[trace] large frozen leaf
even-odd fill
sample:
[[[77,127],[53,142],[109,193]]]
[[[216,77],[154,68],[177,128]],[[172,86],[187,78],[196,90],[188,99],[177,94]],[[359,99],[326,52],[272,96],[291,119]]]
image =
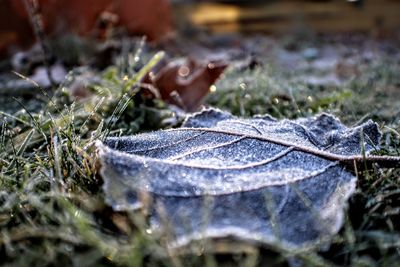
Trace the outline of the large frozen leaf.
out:
[[[143,195],[151,196],[150,212],[151,226],[156,230],[164,229],[168,224],[168,231],[172,231],[173,245],[185,245],[193,239],[230,237],[269,244],[278,244],[287,248],[296,248],[315,244],[329,237],[340,229],[343,219],[343,209],[347,200],[354,190],[356,179],[345,167],[363,162],[362,149],[369,160],[381,161],[379,157],[368,156],[369,152],[376,148],[380,138],[380,133],[376,124],[370,121],[354,128],[348,128],[331,115],[324,114],[311,118],[278,121],[269,116],[261,116],[248,119],[238,118],[228,113],[213,109],[208,109],[187,118],[181,128],[142,134],[129,137],[109,138],[103,143],[98,144],[106,200],[115,210],[131,210],[143,207]],[[392,163],[397,159],[385,158]]]

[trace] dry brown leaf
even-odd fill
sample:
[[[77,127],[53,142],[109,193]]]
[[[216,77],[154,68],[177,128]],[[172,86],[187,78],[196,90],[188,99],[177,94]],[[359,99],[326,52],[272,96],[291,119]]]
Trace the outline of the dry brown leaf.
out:
[[[200,62],[193,59],[190,59],[184,62],[173,62],[167,63],[158,70],[156,74],[152,73],[144,80],[144,84],[150,84],[157,88],[160,94],[161,98],[171,103],[179,106],[187,111],[194,111],[199,108],[204,98],[210,92],[210,86],[214,84],[221,75],[228,65],[225,61],[207,62]]]

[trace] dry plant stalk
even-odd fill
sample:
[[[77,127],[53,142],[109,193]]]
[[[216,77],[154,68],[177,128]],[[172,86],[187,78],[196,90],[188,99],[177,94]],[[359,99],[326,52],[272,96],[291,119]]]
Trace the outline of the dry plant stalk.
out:
[[[37,0],[24,0],[25,6],[27,11],[29,15],[30,21],[35,35],[42,52],[43,59],[43,63],[46,69],[47,76],[53,88],[55,85],[55,83],[51,73],[49,59],[51,56],[51,51],[45,36],[43,22],[40,11],[40,7]]]

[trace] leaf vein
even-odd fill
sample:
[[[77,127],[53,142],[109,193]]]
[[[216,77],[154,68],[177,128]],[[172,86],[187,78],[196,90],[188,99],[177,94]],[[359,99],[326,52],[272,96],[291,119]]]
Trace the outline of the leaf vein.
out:
[[[194,150],[188,152],[181,155],[170,158],[170,160],[175,160],[183,158],[190,155],[204,151],[209,150],[215,149],[231,145],[240,141],[247,138],[247,137],[244,136],[221,144],[213,145],[215,146],[204,147]]]

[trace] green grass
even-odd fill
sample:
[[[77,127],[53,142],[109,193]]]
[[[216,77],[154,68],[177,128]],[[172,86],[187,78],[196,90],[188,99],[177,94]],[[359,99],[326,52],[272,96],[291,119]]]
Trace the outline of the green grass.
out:
[[[327,251],[304,251],[294,255],[288,252],[269,250],[248,244],[225,244],[225,252],[213,253],[211,244],[206,247],[196,244],[189,248],[189,253],[177,253],[167,249],[164,237],[149,233],[146,214],[138,212],[115,212],[105,204],[92,144],[95,140],[110,136],[125,135],[167,127],[166,119],[173,118],[174,113],[164,102],[144,100],[133,85],[159,58],[159,53],[141,71],[134,73],[125,73],[117,66],[111,66],[103,72],[101,82],[91,86],[92,97],[84,101],[72,102],[67,91],[76,74],[71,73],[69,82],[59,88],[51,98],[42,97],[41,106],[19,99],[13,106],[13,112],[0,113],[0,253],[2,265],[11,266],[263,266],[285,266],[296,256],[302,259],[306,266],[350,265],[355,266],[396,266],[400,261],[400,169],[371,169],[358,171],[358,191],[351,199],[344,226]],[[400,155],[399,70],[399,63],[389,58],[383,58],[378,62],[362,67],[362,75],[340,87],[311,87],[297,79],[301,73],[289,73],[265,62],[264,66],[243,72],[231,68],[216,86],[217,90],[208,97],[207,104],[229,110],[238,115],[248,116],[267,112],[280,119],[312,115],[321,112],[332,112],[349,125],[354,125],[371,118],[380,123],[383,134],[380,154]]]

